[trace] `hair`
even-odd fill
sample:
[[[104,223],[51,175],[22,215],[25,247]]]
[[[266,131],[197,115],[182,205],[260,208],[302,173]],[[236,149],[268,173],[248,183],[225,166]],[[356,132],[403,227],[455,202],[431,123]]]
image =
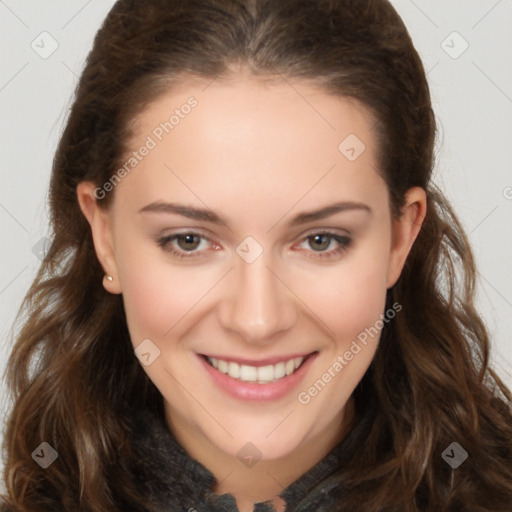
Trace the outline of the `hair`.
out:
[[[367,440],[340,474],[348,486],[340,509],[374,511],[510,511],[512,506],[512,395],[489,365],[490,345],[486,329],[474,306],[475,267],[466,235],[442,192],[432,182],[436,125],[424,68],[403,22],[388,0],[120,0],[113,6],[96,37],[74,95],[74,99],[53,163],[49,197],[53,242],[23,303],[18,318],[26,314],[18,330],[6,374],[13,401],[4,436],[6,505],[17,512],[65,511],[151,510],[147,495],[134,484],[131,471],[134,453],[130,438],[130,410],[143,407],[163,415],[163,398],[134,356],[121,297],[106,292],[102,285],[103,271],[94,251],[90,228],[79,207],[75,187],[86,179],[101,187],[123,163],[137,114],[174,86],[195,79],[236,80],[242,71],[256,79],[302,80],[319,85],[326,93],[359,102],[375,116],[379,171],[387,184],[393,218],[399,216],[407,189],[421,186],[427,193],[427,215],[397,283],[387,291],[387,306],[398,302],[404,309],[384,327],[376,356],[354,393],[356,409],[363,412],[368,395],[376,397],[378,411]],[[60,458],[45,471],[35,464],[30,454],[44,439],[57,450]],[[440,455],[455,440],[470,454],[462,469],[453,471]],[[114,192],[97,201],[108,210]]]

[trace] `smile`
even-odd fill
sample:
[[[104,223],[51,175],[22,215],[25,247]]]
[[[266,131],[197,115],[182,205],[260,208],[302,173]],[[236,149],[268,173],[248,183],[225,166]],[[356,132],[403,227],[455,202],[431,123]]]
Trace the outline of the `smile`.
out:
[[[210,378],[214,389],[218,389],[227,395],[240,400],[249,401],[265,402],[280,399],[291,394],[305,377],[319,353],[316,351],[311,353],[293,354],[275,357],[257,361],[243,358],[224,357],[219,354],[197,354],[198,360]]]
[[[277,381],[294,373],[299,368],[307,357],[295,357],[283,362],[262,366],[253,366],[242,364],[236,362],[210,357],[206,357],[208,363],[220,372],[227,375],[232,378],[245,382],[256,382],[259,384],[266,384]]]

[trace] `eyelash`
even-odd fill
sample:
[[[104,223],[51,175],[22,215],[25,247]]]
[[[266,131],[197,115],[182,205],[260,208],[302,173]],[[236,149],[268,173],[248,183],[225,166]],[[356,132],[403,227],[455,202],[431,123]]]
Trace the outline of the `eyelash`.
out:
[[[301,240],[305,242],[317,236],[325,236],[329,238],[329,245],[333,240],[339,244],[335,250],[327,251],[311,251],[315,254],[309,258],[331,259],[347,251],[352,242],[351,238],[326,230],[322,230],[309,233]],[[173,248],[170,244],[181,236],[192,235],[200,237],[202,239],[208,240],[207,238],[199,233],[192,231],[187,231],[163,237],[157,239],[157,243],[164,251],[169,252],[172,256],[181,259],[200,257],[200,252],[189,252],[179,251]]]

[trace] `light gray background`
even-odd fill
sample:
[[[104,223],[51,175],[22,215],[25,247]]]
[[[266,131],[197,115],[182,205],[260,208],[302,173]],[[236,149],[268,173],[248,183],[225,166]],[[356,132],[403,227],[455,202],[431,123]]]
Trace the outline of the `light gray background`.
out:
[[[512,387],[512,270],[512,102],[512,0],[392,0],[408,27],[427,69],[440,131],[437,149],[436,181],[445,190],[468,233],[474,249],[479,270],[478,305],[486,321],[493,340],[492,363],[508,385]],[[96,31],[114,2],[110,0],[0,0],[0,107],[1,111],[0,132],[1,164],[0,209],[1,246],[0,259],[0,372],[3,372],[10,349],[9,331],[20,303],[41,263],[33,249],[47,233],[47,189],[53,155],[63,126],[74,88]],[[7,399],[3,382],[0,386],[0,410],[4,416]],[[47,59],[43,52],[49,52],[53,43],[59,46]]]

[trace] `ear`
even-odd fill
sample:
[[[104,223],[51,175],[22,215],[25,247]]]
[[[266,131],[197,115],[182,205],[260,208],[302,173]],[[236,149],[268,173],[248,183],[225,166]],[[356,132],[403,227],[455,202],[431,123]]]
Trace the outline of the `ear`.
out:
[[[392,237],[392,243],[389,261],[387,279],[387,288],[391,288],[396,283],[399,278],[408,255],[416,238],[419,233],[427,212],[427,202],[425,190],[419,187],[415,187],[408,190],[405,195],[405,204],[401,211],[401,216],[397,219],[393,220]]]
[[[103,285],[106,290],[113,294],[117,294],[121,293],[121,288],[118,276],[117,267],[115,257],[111,225],[111,218],[108,212],[99,206],[96,198],[95,191],[97,187],[94,183],[84,181],[78,184],[76,191],[79,205],[91,228],[92,236],[97,257],[104,270],[105,274],[103,281]],[[107,279],[107,276],[112,276],[111,280]]]

